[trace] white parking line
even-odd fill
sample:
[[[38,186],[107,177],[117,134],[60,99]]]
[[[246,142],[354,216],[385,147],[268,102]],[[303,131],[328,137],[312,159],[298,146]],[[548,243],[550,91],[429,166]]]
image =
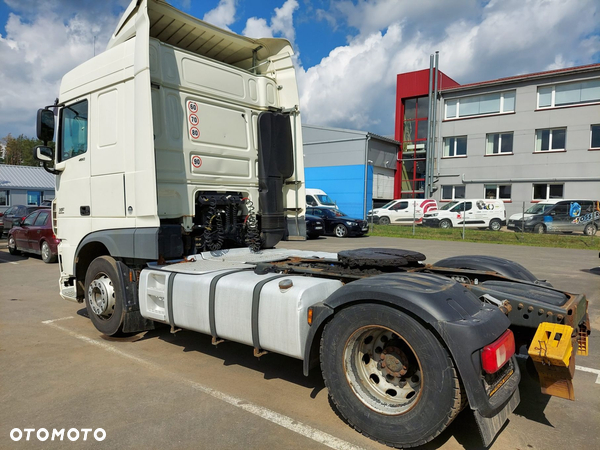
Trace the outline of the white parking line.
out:
[[[123,357],[127,358],[152,369],[161,371],[187,384],[196,390],[264,419],[333,449],[340,450],[360,450],[361,448],[322,431],[300,422],[292,418],[239,398],[227,394],[182,377],[162,367],[144,359],[123,351],[106,342],[98,341],[77,333],[56,323],[57,321],[66,320],[73,317],[62,318],[44,321],[42,323],[64,332],[77,339]]]
[[[75,318],[72,316],[68,316],[66,317],[58,318],[56,319],[48,320],[41,322],[44,324],[49,324],[54,322],[66,320]]]
[[[596,378],[595,384],[600,384],[600,370],[577,365],[576,364],[575,369],[581,371],[591,373],[598,375],[597,380]],[[527,359],[529,355],[517,354],[516,357],[522,359]]]

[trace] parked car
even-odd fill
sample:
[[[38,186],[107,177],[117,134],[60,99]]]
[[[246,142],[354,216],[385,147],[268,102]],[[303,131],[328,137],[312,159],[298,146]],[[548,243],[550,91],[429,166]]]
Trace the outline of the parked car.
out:
[[[524,220],[522,213],[515,214],[509,217],[507,228],[514,231],[529,231],[537,233],[562,233],[581,232],[587,236],[595,235],[600,225],[600,203],[596,200],[548,200],[535,204],[524,212]]]
[[[314,239],[325,234],[325,228],[323,220],[319,217],[309,214],[305,214],[306,227],[306,231],[307,239]]]
[[[306,202],[307,206],[318,207],[333,208],[337,208],[335,201],[330,198],[324,191],[319,189],[307,188],[306,191]]]
[[[433,211],[437,210],[437,202],[433,199],[397,199],[389,202],[381,207],[369,211],[367,220],[383,225],[394,224],[412,224],[412,222],[421,223],[424,214]]]
[[[5,211],[3,218],[2,216],[3,229],[2,233],[7,233],[12,227],[15,219],[19,219],[23,220],[32,212],[41,209],[37,206],[16,205]]]
[[[424,214],[422,222],[423,226],[429,226],[443,228],[445,229],[454,227],[483,228],[489,227],[492,231],[499,231],[506,222],[506,212],[503,200],[485,199],[463,199],[449,202],[438,210]]]
[[[317,216],[323,220],[325,225],[325,234],[332,234],[339,238],[350,236],[362,236],[368,232],[368,222],[361,219],[351,218],[339,210],[328,208],[314,208],[308,207],[306,211],[308,214]]]
[[[8,232],[8,251],[13,255],[23,252],[39,254],[45,263],[57,262],[58,250],[58,241],[55,236],[52,229],[52,215],[50,209],[43,209],[34,211],[22,220],[19,218],[15,220],[14,225]]]

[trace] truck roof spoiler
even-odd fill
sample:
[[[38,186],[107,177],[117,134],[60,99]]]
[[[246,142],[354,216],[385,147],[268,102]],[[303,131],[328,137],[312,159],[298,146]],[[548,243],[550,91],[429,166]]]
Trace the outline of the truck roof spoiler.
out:
[[[289,46],[292,53],[290,42],[285,39],[273,38],[254,39],[238,35],[195,18],[173,7],[162,0],[132,0],[121,19],[107,46],[107,50],[135,36],[136,32],[136,18],[140,11],[147,8],[150,21],[150,36],[175,47],[228,64],[249,70],[259,62],[279,53],[284,47]]]

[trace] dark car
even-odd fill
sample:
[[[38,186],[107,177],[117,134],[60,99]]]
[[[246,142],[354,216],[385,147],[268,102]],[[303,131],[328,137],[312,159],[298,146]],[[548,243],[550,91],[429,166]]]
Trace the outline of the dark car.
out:
[[[10,254],[16,255],[22,252],[40,254],[44,263],[49,263],[56,262],[58,253],[58,241],[55,236],[52,229],[52,215],[50,209],[41,209],[30,214],[23,220],[17,219],[8,234],[8,247]]]
[[[6,210],[2,218],[3,228],[3,233],[7,233],[12,227],[16,219],[24,220],[31,212],[41,209],[37,206],[16,205]]]
[[[310,215],[314,215],[322,219],[325,224],[325,234],[332,234],[337,237],[356,236],[361,236],[368,232],[368,222],[364,220],[352,218],[348,216],[339,210],[328,208],[314,208],[310,207],[305,211]]]
[[[320,236],[324,235],[325,231],[324,221],[319,217],[309,214],[305,214],[306,230],[306,234],[308,239],[314,239]]]

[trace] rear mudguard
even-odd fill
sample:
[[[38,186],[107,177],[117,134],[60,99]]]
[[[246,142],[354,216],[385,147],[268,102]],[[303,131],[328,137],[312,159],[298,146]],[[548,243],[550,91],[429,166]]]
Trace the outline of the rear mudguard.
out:
[[[313,322],[308,335],[305,349],[304,368],[305,376],[318,359],[320,335],[327,321],[340,309],[358,303],[375,303],[387,305],[400,309],[420,321],[424,326],[432,331],[448,349],[455,363],[465,389],[470,406],[482,416],[487,418],[495,416],[504,406],[518,387],[520,375],[517,363],[513,356],[514,373],[491,398],[487,393],[483,383],[480,356],[480,350],[500,337],[510,325],[510,321],[498,308],[485,304],[463,286],[451,279],[435,275],[411,273],[397,273],[370,277],[346,284],[324,301],[313,306]]]

